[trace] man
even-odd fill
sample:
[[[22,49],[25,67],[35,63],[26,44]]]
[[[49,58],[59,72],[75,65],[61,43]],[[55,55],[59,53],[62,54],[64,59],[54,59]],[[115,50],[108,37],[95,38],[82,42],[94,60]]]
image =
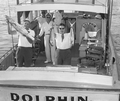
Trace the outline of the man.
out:
[[[31,66],[32,62],[32,54],[33,56],[32,51],[32,44],[31,40],[27,37],[27,35],[24,35],[18,32],[18,47],[16,53],[16,59],[17,67],[23,67],[23,66],[27,67]],[[35,32],[34,31],[30,29],[30,23],[29,19],[26,18],[23,23],[23,27],[28,31],[28,34],[29,36],[34,37],[35,36]],[[9,21],[7,21],[8,23],[8,30],[9,34],[16,34],[16,33],[15,29],[14,32],[11,28],[11,23],[10,25]]]
[[[45,49],[46,59],[45,63],[47,63],[51,62],[51,58],[50,45],[50,36],[52,28],[53,21],[52,23],[51,18],[51,16],[48,12],[45,16],[46,21],[42,24],[40,33],[39,34],[40,38],[44,33],[44,43]]]
[[[71,48],[74,43],[74,38],[73,29],[71,26],[70,33],[65,33],[65,24],[61,23],[59,26],[59,33],[56,33],[56,39],[55,37],[56,42],[57,54],[57,64],[60,65],[71,65]]]

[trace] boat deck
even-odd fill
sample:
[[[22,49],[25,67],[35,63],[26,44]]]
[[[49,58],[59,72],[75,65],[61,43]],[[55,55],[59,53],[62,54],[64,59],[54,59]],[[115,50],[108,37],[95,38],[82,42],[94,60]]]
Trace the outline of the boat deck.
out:
[[[79,61],[78,63],[79,56],[79,44],[75,44],[72,48],[71,50],[72,52],[71,66],[78,67],[78,72],[83,72],[92,73],[96,74],[107,75],[106,73],[106,69],[104,68],[99,68],[90,66],[88,67],[82,66],[84,67],[79,67]],[[45,53],[39,53],[39,54],[35,61],[34,67],[59,67],[59,65],[53,65],[52,62],[50,63],[45,64],[44,61],[46,60]],[[65,67],[61,65],[60,65],[60,67]],[[80,54],[84,54],[85,53],[80,53]],[[69,66],[64,66],[67,67],[71,67]]]

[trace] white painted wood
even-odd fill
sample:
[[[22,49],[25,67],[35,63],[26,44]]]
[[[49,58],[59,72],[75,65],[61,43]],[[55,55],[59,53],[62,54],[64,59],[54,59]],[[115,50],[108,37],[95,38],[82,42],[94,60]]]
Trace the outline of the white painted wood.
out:
[[[54,0],[54,2],[65,3],[75,3],[77,1],[75,0]]]
[[[71,4],[27,4],[25,5],[17,5],[16,7],[16,11],[26,11],[41,10],[65,10],[80,11],[95,12],[98,13],[107,13],[107,7],[98,5],[85,5]]]
[[[58,66],[54,67],[56,66],[52,67],[49,66],[45,67],[28,67],[30,68],[22,67],[23,68],[18,67],[14,68],[14,71],[51,71],[64,72],[74,72],[75,73],[76,72],[77,74],[78,70],[78,67],[66,66],[63,67],[62,65],[62,67]],[[11,67],[12,66],[8,67],[11,68]],[[12,70],[13,70],[13,69],[12,68]]]
[[[111,86],[113,85],[113,80],[112,76],[107,76],[94,74],[80,73],[65,72],[49,71],[0,71],[0,82],[1,84],[3,80],[5,81],[9,81],[10,83],[11,79],[13,81],[18,80],[16,81],[20,81],[22,82],[23,80],[26,81],[49,81],[64,82],[79,83],[94,84],[98,85]],[[22,83],[23,85],[24,83],[24,82]]]
[[[61,100],[64,101],[119,101],[119,93],[117,92],[111,92],[107,91],[109,92],[101,91],[85,91],[81,90],[77,91],[74,89],[70,90],[62,89],[63,90],[50,89],[46,88],[48,89],[40,88],[36,89],[26,88],[10,88],[4,89],[6,88],[1,88],[0,97],[0,101],[61,101]],[[10,100],[12,99],[16,99],[17,97],[17,100]],[[51,98],[52,96],[54,99],[54,100]],[[46,99],[49,97],[49,100]],[[30,99],[31,97],[31,100]]]
[[[3,87],[4,88],[0,88],[0,101],[115,101],[119,101],[119,94],[118,92],[104,91],[99,91],[83,90],[79,90],[79,88],[76,92],[76,89],[53,89],[55,88],[50,89],[46,87],[46,89],[42,88],[34,88],[34,89],[30,87],[29,88],[25,87],[27,88],[23,88],[15,87],[16,88],[8,87],[7,89]],[[48,96],[50,98],[47,100]],[[55,99],[52,99],[53,98]],[[15,100],[16,99],[18,100]]]
[[[11,71],[15,69],[15,66],[10,66],[9,69],[8,67],[6,71]]]

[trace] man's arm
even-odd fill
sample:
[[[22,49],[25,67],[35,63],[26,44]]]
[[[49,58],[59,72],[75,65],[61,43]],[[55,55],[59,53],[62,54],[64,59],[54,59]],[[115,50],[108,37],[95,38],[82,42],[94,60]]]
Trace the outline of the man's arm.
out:
[[[7,21],[8,27],[8,33],[12,35],[13,35],[17,33],[16,30],[12,30],[12,26],[11,25],[9,22],[10,21]]]
[[[28,31],[28,33],[25,37],[27,38],[30,43],[33,43],[35,39],[34,36],[35,38],[35,32],[33,30],[29,30],[31,31]]]
[[[31,38],[29,37],[35,38],[35,34],[34,30],[28,31],[28,34],[25,36],[28,37]]]

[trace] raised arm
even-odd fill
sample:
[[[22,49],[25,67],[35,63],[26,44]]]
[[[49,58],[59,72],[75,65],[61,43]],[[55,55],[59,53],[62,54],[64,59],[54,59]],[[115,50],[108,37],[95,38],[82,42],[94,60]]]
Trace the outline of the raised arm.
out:
[[[13,35],[17,33],[16,30],[12,30],[12,27],[10,23],[8,22],[10,21],[7,21],[8,29],[8,33],[12,35]]]

